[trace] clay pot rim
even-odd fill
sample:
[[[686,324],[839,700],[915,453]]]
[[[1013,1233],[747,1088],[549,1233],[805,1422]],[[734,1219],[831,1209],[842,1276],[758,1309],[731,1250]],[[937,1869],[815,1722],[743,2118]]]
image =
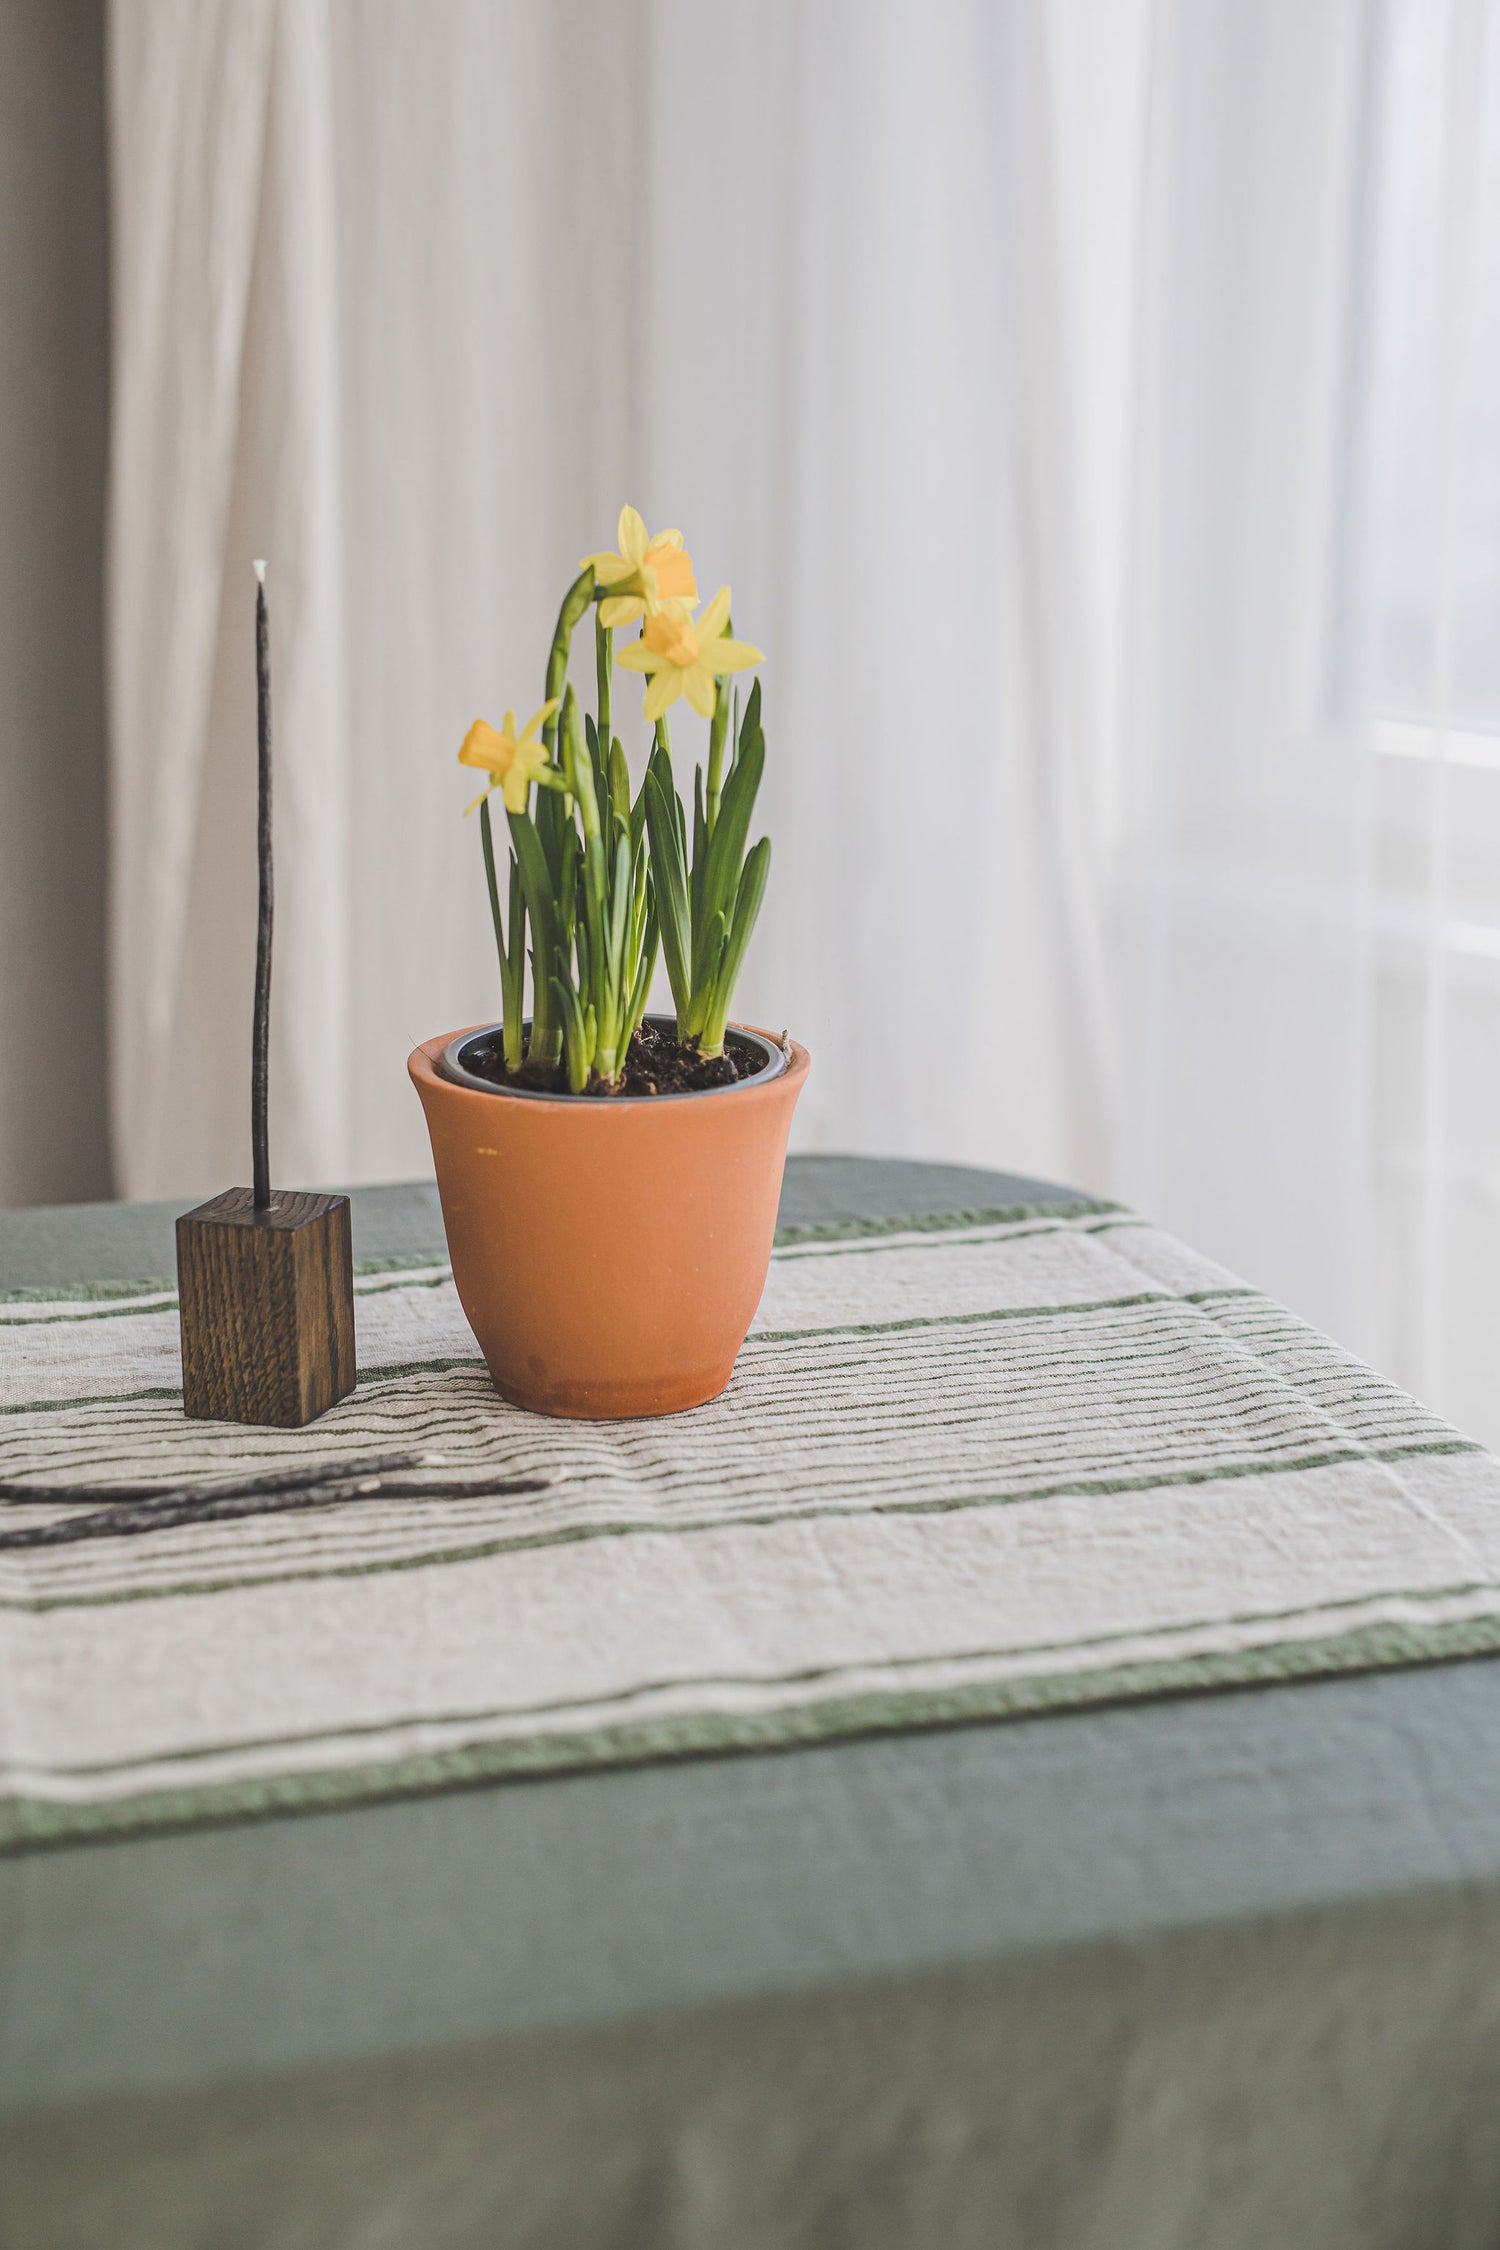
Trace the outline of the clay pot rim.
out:
[[[673,1102],[698,1102],[723,1096],[749,1097],[789,1078],[803,1078],[810,1062],[807,1051],[785,1033],[778,1035],[759,1027],[732,1022],[725,1030],[765,1048],[770,1058],[765,1067],[749,1078],[731,1084],[662,1095],[621,1095],[606,1099],[499,1085],[467,1072],[457,1061],[457,1051],[474,1038],[503,1030],[502,1024],[482,1023],[420,1043],[409,1058],[411,1076],[428,1075],[461,1094],[492,1096],[546,1106],[560,1112],[604,1116],[619,1110],[654,1112]],[[665,1028],[675,1028],[675,1018],[654,1014],[648,1019]]]

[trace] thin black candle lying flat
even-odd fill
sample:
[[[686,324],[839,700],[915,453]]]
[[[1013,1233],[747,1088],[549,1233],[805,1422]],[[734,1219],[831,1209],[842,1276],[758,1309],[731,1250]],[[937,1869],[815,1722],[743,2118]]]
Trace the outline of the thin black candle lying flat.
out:
[[[381,1477],[392,1472],[435,1466],[432,1457],[416,1451],[307,1463],[227,1477],[191,1480],[90,1482],[45,1485],[34,1480],[0,1480],[0,1499],[31,1504],[50,1501],[64,1504],[167,1501],[190,1498],[219,1498],[249,1494],[274,1493],[359,1477]]]
[[[462,1498],[522,1495],[548,1488],[553,1476],[498,1477],[482,1473],[457,1482],[432,1476],[430,1456],[394,1455],[207,1481],[198,1484],[33,1486],[14,1479],[0,1485],[0,1497],[12,1502],[70,1504],[108,1499],[109,1503],[38,1526],[0,1532],[0,1550],[48,1547],[90,1539],[135,1535],[184,1525],[331,1505],[355,1499],[418,1497]]]

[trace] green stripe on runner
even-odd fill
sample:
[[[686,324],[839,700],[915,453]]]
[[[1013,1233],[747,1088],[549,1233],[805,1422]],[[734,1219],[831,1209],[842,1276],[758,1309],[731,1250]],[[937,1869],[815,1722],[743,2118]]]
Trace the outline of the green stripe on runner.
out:
[[[0,1416],[28,1414],[46,1414],[159,1400],[181,1399],[183,1390],[180,1385],[145,1387],[129,1391],[96,1393],[56,1400],[28,1401],[0,1404]]]
[[[1266,1428],[1254,1453],[1209,1454],[1196,1428],[1155,1447],[1140,1442],[1150,1425],[1138,1425],[1126,1456],[1109,1473],[1116,1485],[1129,1473],[1138,1489],[1170,1489],[1180,1481],[1206,1481],[1221,1469],[1232,1475],[1259,1461],[1274,1471],[1307,1447],[1311,1432],[1305,1419],[1301,1428]],[[278,1519],[253,1559],[299,1562],[311,1550],[331,1562],[362,1546],[390,1556],[390,1542],[403,1542],[406,1555],[435,1504],[393,1498],[350,1530],[343,1509],[318,1521]],[[474,1510],[490,1520],[491,1536],[522,1518],[534,1526],[526,1535],[531,1544],[565,1543],[587,1509],[607,1503],[615,1481],[606,1466],[521,1500],[472,1491],[459,1481],[434,1497],[472,1523]],[[111,1548],[102,1558],[114,1592],[140,1586],[160,1591],[180,1589],[194,1565],[233,1550],[220,1525],[186,1525],[173,1531],[171,1549]],[[1103,1428],[1056,1459],[1034,1456],[1006,1494],[961,1489],[946,1496],[949,1508],[1016,1503],[1101,1480],[1103,1460],[1121,1451]],[[907,1477],[871,1475],[870,1462],[879,1459],[880,1427],[870,1424],[858,1434],[863,1458],[820,1485],[816,1499],[786,1513],[830,1515],[846,1508],[855,1490],[863,1513],[910,1512],[931,1504],[931,1495],[911,1491]],[[99,1577],[100,1553],[69,1549],[37,1554],[4,1567],[31,1581],[27,1599],[34,1601]],[[1348,1431],[1344,1452],[1374,1461],[1461,1449],[1469,1442],[1409,1429],[1363,1439]],[[724,1480],[714,1515],[693,1518],[691,1528],[701,1531],[760,1521],[758,1490]],[[668,1515],[613,1520],[615,1535],[675,1531],[673,1517]],[[502,1465],[520,1474],[549,1474],[545,1454]],[[454,1468],[480,1471],[497,1465],[472,1455]],[[695,1482],[667,1499],[673,1507],[697,1497]],[[167,1559],[176,1567],[169,1579],[159,1567]],[[244,1575],[231,1574],[225,1584],[244,1584]]]
[[[792,1223],[777,1228],[774,1242],[780,1248],[815,1242],[858,1241],[895,1234],[923,1234],[1017,1224],[1033,1219],[1068,1221],[1095,1215],[1124,1213],[1126,1207],[1114,1201],[1081,1198],[901,1216]]]
[[[1171,1291],[1157,1289],[1116,1297],[1070,1303],[996,1307],[966,1312],[910,1316],[884,1321],[842,1323],[791,1330],[752,1330],[745,1343],[784,1345],[826,1340],[841,1336],[869,1336],[982,1325],[1014,1320],[1064,1318],[1148,1306],[1184,1306],[1190,1312],[1197,1310]]]
[[[664,1758],[798,1747],[864,1735],[999,1720],[1177,1695],[1273,1684],[1490,1655],[1500,1649],[1500,1617],[1485,1617],[1418,1625],[1379,1623],[1342,1634],[1234,1650],[925,1690],[882,1690],[750,1714],[709,1713],[634,1721],[586,1731],[492,1741],[361,1766],[286,1773],[214,1785],[148,1791],[133,1797],[73,1806],[31,1796],[0,1801],[0,1849],[14,1851],[105,1835],[377,1801],[445,1788]]]
[[[837,1324],[793,1330],[750,1330],[743,1347],[821,1341],[840,1335],[872,1335],[1021,1319],[1054,1319],[1113,1310],[1131,1310],[1148,1305],[1197,1308],[1200,1303],[1225,1292],[1204,1292],[1191,1298],[1160,1288],[1100,1300],[994,1308],[968,1313],[919,1316],[888,1322]],[[64,1401],[37,1400],[0,1404],[0,1414],[51,1413],[90,1406],[181,1396],[180,1385],[70,1397]],[[484,1364],[478,1352],[413,1361],[378,1363],[359,1368],[356,1382],[360,1386],[415,1374]]]
[[[1139,1626],[1058,1640],[874,1658],[864,1657],[767,1674],[721,1673],[671,1675],[588,1696],[550,1699],[536,1703],[447,1709],[264,1736],[243,1737],[139,1754],[129,1758],[76,1762],[52,1770],[71,1778],[115,1776],[141,1766],[180,1765],[271,1750],[305,1749],[398,1734],[414,1727],[446,1727],[557,1718],[574,1711],[618,1708],[669,1692],[740,1690],[772,1692],[833,1682],[857,1672],[914,1672],[940,1665],[963,1666],[1009,1662],[1043,1656],[1070,1656],[1154,1637],[1171,1640],[1229,1626],[1290,1625],[1301,1619],[1331,1617],[1335,1612],[1367,1609],[1386,1601],[1433,1604],[1481,1595],[1500,1595],[1500,1583],[1485,1578],[1416,1589],[1397,1587],[1272,1610],[1231,1612],[1222,1617],[1202,1617],[1151,1627]]]
[[[1132,1365],[1127,1355],[1113,1354],[1095,1368],[1048,1360],[1004,1367],[1006,1400],[995,1394],[996,1363],[976,1353],[957,1370],[948,1403],[923,1414],[894,1382],[857,1401],[847,1396],[847,1378],[872,1366],[862,1358],[804,1384],[783,1368],[776,1377],[775,1395],[754,1402],[757,1414],[800,1437],[806,1417],[826,1409],[829,1436],[847,1437],[901,1430],[913,1435],[984,1423],[1013,1448],[1059,1436],[1041,1407],[1054,1378],[1073,1376],[1076,1414],[1068,1441],[1084,1444],[1102,1433],[1123,1442],[1146,1423],[1202,1441],[1213,1426],[1244,1426],[1245,1411],[1253,1412],[1256,1430],[1315,1425],[1362,1444],[1402,1440],[1416,1432],[1447,1439],[1456,1433],[1397,1393],[1349,1393],[1332,1370],[1292,1386],[1251,1360],[1237,1379],[1180,1386],[1163,1396],[1167,1365],[1159,1360],[1124,1394],[1097,1375]],[[291,1450],[271,1439],[252,1451],[235,1447],[237,1459],[261,1458],[271,1465],[338,1457],[334,1447],[394,1434],[454,1445],[495,1467],[508,1467],[515,1455],[498,1430],[484,1425],[493,1394],[481,1370],[464,1365],[464,1394],[406,1377],[401,1388],[371,1388],[352,1404],[368,1406]],[[121,1421],[107,1416],[72,1434],[65,1454],[55,1445],[11,1454],[10,1474],[49,1474],[50,1495],[65,1500],[79,1471],[121,1460]],[[126,1450],[133,1477],[182,1462],[187,1444],[174,1420],[136,1423]],[[616,1429],[583,1454],[565,1438],[529,1430],[525,1446],[549,1455],[558,1470],[587,1477],[602,1445],[606,1461],[633,1455],[629,1437]],[[694,1477],[710,1457],[702,1450],[677,1463],[675,1477]],[[193,1450],[211,1465],[226,1451],[205,1435]],[[1025,1418],[1001,1424],[1007,1404],[1021,1407]],[[521,1426],[506,1423],[503,1437],[519,1439]]]
[[[53,1291],[0,1293],[0,1308],[13,1302],[77,1305],[75,1310],[8,1315],[0,1309],[0,1331],[60,1323],[75,1323],[122,1317],[149,1318],[178,1311],[176,1284],[160,1284],[148,1290],[130,1284],[110,1287],[110,1302],[94,1302]],[[402,1288],[436,1288],[452,1282],[451,1267],[439,1260],[424,1256],[421,1260],[408,1260],[396,1268],[356,1266],[354,1295],[358,1301]]]
[[[777,1527],[785,1523],[865,1516],[950,1514],[975,1509],[1029,1504],[1061,1497],[1101,1497],[1157,1489],[1187,1489],[1198,1485],[1372,1462],[1382,1465],[1428,1456],[1484,1454],[1485,1447],[1457,1437],[1375,1449],[1352,1445],[1275,1459],[1263,1458],[1139,1476],[1075,1478],[1013,1491],[851,1506],[803,1501],[791,1508],[684,1522],[632,1519],[564,1526],[548,1533],[504,1534],[443,1549],[330,1566],[120,1588],[86,1594],[0,1595],[0,1611],[36,1615],[56,1610],[114,1606],[138,1601],[193,1597],[249,1590],[261,1586],[356,1578],[484,1561],[506,1553],[552,1548],[603,1538],[672,1537]]]
[[[1054,1379],[1072,1379],[1076,1401],[1108,1411],[1158,1399],[1169,1374],[1177,1377],[1167,1404],[1190,1411],[1200,1402],[1271,1401],[1360,1426],[1398,1422],[1446,1431],[1449,1426],[1391,1386],[1349,1380],[1343,1368],[1312,1363],[1291,1374],[1249,1353],[1241,1366],[1188,1379],[1177,1365],[1180,1336],[1158,1330],[1136,1338],[1114,1331],[1103,1339],[1111,1348],[1082,1354],[1030,1352],[995,1358],[982,1331],[972,1330],[942,1363],[970,1399],[988,1396],[999,1377],[1010,1400],[1040,1395]],[[416,1362],[375,1370],[336,1421],[297,1441],[268,1428],[254,1451],[276,1450],[287,1460],[305,1458],[361,1429],[388,1428],[443,1413],[446,1402],[474,1415],[501,1411],[481,1360],[468,1358]],[[944,1407],[907,1396],[899,1385],[921,1377],[934,1337],[921,1330],[914,1335],[852,1339],[859,1356],[845,1350],[835,1362],[791,1362],[770,1352],[743,1374],[739,1393],[725,1404],[732,1409],[752,1383],[776,1382],[776,1400],[805,1414],[824,1401],[843,1412],[848,1377],[862,1373],[885,1379],[869,1403],[880,1411],[899,1404],[913,1428],[940,1426],[949,1418]],[[122,1401],[136,1409],[132,1419],[119,1414],[120,1397],[87,1402],[88,1421],[68,1432],[68,1461],[113,1458],[120,1450],[120,1432],[130,1430],[134,1449],[168,1457],[191,1449],[176,1415],[152,1417],[141,1409],[169,1409],[181,1393],[174,1389]],[[38,1425],[27,1453],[45,1442],[50,1460],[61,1461],[59,1436],[50,1428],[48,1406],[32,1408]],[[222,1450],[235,1425],[207,1425],[192,1434],[201,1449]],[[1109,1382],[1115,1370],[1134,1371],[1141,1379],[1123,1393]],[[565,1450],[566,1435],[537,1439]],[[87,1451],[106,1436],[116,1440],[99,1453]],[[628,1443],[615,1423],[609,1443]],[[463,1392],[454,1394],[447,1380],[463,1378]]]
[[[1334,1383],[1343,1388],[1349,1407],[1359,1400],[1400,1401],[1433,1422],[1441,1420],[1410,1401],[1396,1386],[1343,1353],[1292,1315],[1281,1315],[1280,1342],[1305,1349],[1309,1361],[1298,1371],[1289,1371],[1258,1346],[1271,1343],[1276,1330],[1227,1331],[1228,1340],[1242,1345],[1244,1364],[1259,1371],[1267,1381],[1300,1397]],[[996,1322],[1031,1316],[1053,1321],[1074,1312],[1092,1316],[1106,1310],[1199,1309],[1204,1297],[1189,1298],[1145,1292],[1139,1297],[1068,1306],[1006,1308],[973,1314],[822,1329],[752,1332],[745,1342],[787,1348],[807,1339],[825,1344],[839,1336],[875,1343],[883,1336],[921,1335],[959,1323],[977,1331]],[[181,1398],[180,1386],[157,1387],[15,1402],[0,1406],[0,1415],[52,1416],[60,1412],[98,1410]],[[483,1359],[475,1352],[373,1364],[358,1373],[358,1389],[372,1394],[399,1381],[483,1368]],[[1102,1356],[1094,1349],[1074,1357],[1066,1351],[1027,1359],[1025,1366],[1086,1373],[1129,1361]],[[1193,1328],[1173,1323],[1164,1328],[1124,1328],[1119,1332],[1140,1344],[1193,1334]],[[854,1365],[877,1366],[878,1360],[855,1363],[840,1360],[840,1374]],[[480,1385],[486,1398],[492,1395],[487,1383]]]
[[[0,1305],[36,1303],[104,1302],[113,1299],[168,1295],[176,1302],[176,1277],[142,1277],[130,1280],[28,1285],[24,1287],[0,1290]]]
[[[1068,1223],[1061,1218],[1044,1218],[1031,1223],[992,1223],[980,1230],[912,1230],[904,1224],[883,1237],[785,1243],[778,1240],[772,1251],[773,1262],[798,1263],[820,1256],[852,1256],[896,1249],[905,1252],[933,1249],[981,1248],[1064,1234],[1092,1238],[1109,1232],[1139,1230],[1144,1223],[1133,1214]]]
[[[776,1230],[775,1247],[780,1248],[815,1242],[855,1242],[896,1234],[922,1235],[985,1226],[1008,1226],[1036,1218],[1062,1223],[1091,1215],[1124,1212],[1125,1206],[1095,1199],[982,1208],[968,1211],[900,1216],[870,1220],[831,1221],[794,1224]],[[87,1305],[117,1299],[165,1296],[176,1302],[176,1277],[156,1276],[136,1280],[64,1283],[0,1290],[0,1305],[36,1303]],[[441,1266],[447,1263],[444,1247],[435,1244],[432,1251],[355,1260],[355,1280]]]
[[[163,1301],[148,1303],[137,1300],[88,1306],[75,1310],[0,1317],[0,1332],[62,1323],[73,1324],[116,1318],[132,1318],[141,1319],[176,1314],[178,1310],[177,1296],[174,1292]]]

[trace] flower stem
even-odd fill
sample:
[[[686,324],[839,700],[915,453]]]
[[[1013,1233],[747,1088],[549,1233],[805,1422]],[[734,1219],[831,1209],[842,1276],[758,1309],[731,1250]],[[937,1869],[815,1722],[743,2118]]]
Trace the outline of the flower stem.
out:
[[[567,975],[568,962],[560,946],[548,954],[536,911],[531,913],[536,950],[533,966],[533,1025],[531,1047],[534,1058],[550,1064],[561,1053],[562,1025],[557,1012],[556,980]],[[573,631],[594,598],[594,575],[591,567],[584,569],[568,589],[559,612],[547,664],[546,700],[560,699],[564,695]],[[556,896],[563,882],[564,828],[570,824],[564,801],[555,789],[539,790],[536,812],[536,827]],[[555,711],[543,725],[543,740],[551,763],[556,761],[559,713]]]
[[[560,610],[548,659],[546,678],[546,700],[561,699],[567,674],[572,633],[594,598],[594,578],[591,566],[580,573],[568,590]],[[543,725],[543,739],[551,756],[555,752],[559,714],[555,712]]]

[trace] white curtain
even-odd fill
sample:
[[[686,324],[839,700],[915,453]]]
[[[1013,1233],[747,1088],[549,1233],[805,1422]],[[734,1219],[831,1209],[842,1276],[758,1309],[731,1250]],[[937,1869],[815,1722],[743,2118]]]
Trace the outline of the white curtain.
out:
[[[1273,0],[1162,7],[1150,77],[1152,159],[1141,232],[1127,717],[1115,867],[1122,1072],[1115,1176],[1125,1192],[1381,1364],[1471,1432],[1500,1445],[1500,9],[1495,0]]]
[[[127,1193],[192,1190],[243,1172],[251,869],[250,558],[269,556],[277,725],[279,889],[273,1080],[274,1157],[287,1180],[403,1176],[426,1168],[421,1120],[402,1073],[411,1040],[497,1011],[483,884],[454,754],[471,717],[538,702],[552,613],[581,552],[608,543],[621,499],[687,529],[705,583],[732,582],[739,625],[765,647],[773,888],[742,995],[747,1015],[796,1027],[818,1059],[799,1123],[803,1144],[906,1150],[1101,1177],[1107,1164],[1103,972],[1091,805],[1100,697],[1088,645],[1065,276],[1059,45],[1079,15],[1128,55],[1133,9],[840,4],[446,0],[115,0],[112,71],[117,248],[114,572],[116,1143]]]
[[[207,1190],[244,1175],[253,879],[250,558],[270,557],[280,797],[272,1157],[287,1182],[410,1176],[428,1163],[402,1060],[413,1039],[498,1012],[483,886],[454,751],[472,717],[532,707],[559,589],[626,499],[688,531],[702,582],[733,582],[737,626],[765,647],[772,886],[741,996],[746,1016],[795,1028],[815,1052],[799,1143],[976,1160],[1128,1194],[1469,1421],[1500,1437],[1500,1203],[1493,1124],[1500,887],[1499,694],[1463,688],[1462,649],[1499,646],[1500,461],[1497,0],[111,0],[116,247],[112,603],[115,1143],[126,1193]]]
[[[1365,697],[1374,722],[1376,790],[1372,824],[1378,898],[1376,1312],[1383,1354],[1455,1420],[1500,1446],[1500,8],[1495,0],[1389,0],[1371,110],[1379,160],[1372,223],[1368,384],[1362,420],[1367,484],[1362,624]]]
[[[1151,80],[1150,164],[1140,241],[1139,389],[1129,571],[1129,659],[1117,853],[1122,1056],[1120,1179],[1133,1200],[1360,1349],[1370,1351],[1371,975],[1368,751],[1341,646],[1354,555],[1351,426],[1368,59],[1374,12],[1361,0],[1261,0],[1163,9]]]

